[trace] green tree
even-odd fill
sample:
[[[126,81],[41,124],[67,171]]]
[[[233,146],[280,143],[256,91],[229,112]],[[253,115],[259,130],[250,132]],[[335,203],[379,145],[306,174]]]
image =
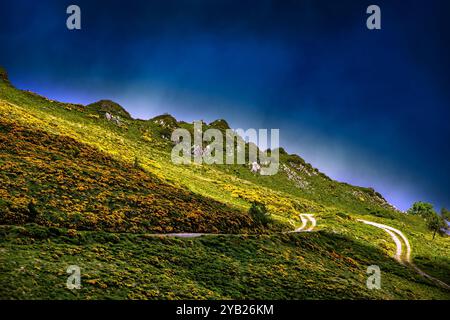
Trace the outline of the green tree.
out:
[[[39,215],[39,213],[36,208],[34,202],[32,201],[34,200],[30,201],[27,207],[28,207],[28,219],[30,222],[34,222]]]
[[[424,218],[425,219],[432,217],[437,214],[435,212],[432,204],[424,202],[415,202],[411,208],[406,212],[409,214],[414,215],[418,215]]]
[[[445,208],[442,208],[441,211],[441,215],[445,220],[450,221],[450,211]]]
[[[443,228],[446,226],[445,222],[443,218],[436,214],[432,217],[430,217],[427,221],[427,226],[432,232],[433,230],[433,239],[434,239],[437,232],[440,232],[441,228]]]
[[[416,202],[406,213],[413,215],[417,215],[423,218],[426,222],[427,227],[433,232],[433,240],[435,237],[436,233],[440,231],[441,228],[445,227],[445,222],[443,218],[437,214],[434,209],[432,204],[424,202]]]
[[[249,210],[249,213],[254,221],[259,224],[266,226],[271,220],[271,215],[267,210],[264,204],[256,201],[254,201],[251,206]]]

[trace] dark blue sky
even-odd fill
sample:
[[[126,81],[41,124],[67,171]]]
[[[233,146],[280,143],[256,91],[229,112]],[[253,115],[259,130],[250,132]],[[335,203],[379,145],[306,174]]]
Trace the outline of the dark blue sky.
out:
[[[372,186],[400,209],[407,209],[413,201],[422,200],[450,208],[450,102],[450,28],[448,20],[450,5],[449,1],[263,1],[198,0],[162,1],[45,1],[1,0],[0,5],[0,63],[9,71],[12,82],[20,88],[34,91],[54,99],[87,104],[105,98],[120,102],[133,116],[145,119],[167,111],[182,120],[226,118],[233,128],[280,128],[281,144],[290,152],[298,154],[333,178],[362,186]],[[371,4],[380,5],[382,13],[382,30],[370,31],[365,27],[366,7]],[[82,31],[66,30],[66,7],[71,4],[80,5],[82,13]]]

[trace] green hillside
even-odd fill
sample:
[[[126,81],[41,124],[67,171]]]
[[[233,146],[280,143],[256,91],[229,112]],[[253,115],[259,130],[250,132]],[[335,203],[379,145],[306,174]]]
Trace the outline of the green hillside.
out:
[[[290,155],[280,148],[280,171],[272,177],[251,173],[249,165],[175,165],[169,155],[174,144],[169,140],[172,130],[179,127],[193,131],[193,125],[166,114],[147,120],[133,119],[125,109],[113,101],[103,100],[86,106],[55,101],[12,87],[4,70],[0,71],[0,298],[12,299],[35,298],[82,299],[126,298],[137,299],[217,298],[304,299],[308,298],[397,299],[450,299],[450,291],[417,273],[412,266],[400,264],[393,259],[395,244],[386,232],[356,220],[363,219],[391,226],[402,231],[411,242],[413,263],[429,275],[450,284],[450,238],[437,237],[433,240],[422,218],[405,214],[396,210],[375,190],[333,181],[297,155]],[[66,268],[73,263],[82,268],[82,290],[66,289]],[[382,289],[369,291],[366,286],[366,267],[376,264],[382,269]],[[318,222],[314,232],[284,234],[301,225],[300,215],[304,213],[313,214]],[[263,203],[271,215],[271,222],[263,225],[248,212],[253,202]],[[154,235],[181,232],[213,234],[200,237],[182,239]],[[221,119],[203,126],[225,130],[230,125]]]

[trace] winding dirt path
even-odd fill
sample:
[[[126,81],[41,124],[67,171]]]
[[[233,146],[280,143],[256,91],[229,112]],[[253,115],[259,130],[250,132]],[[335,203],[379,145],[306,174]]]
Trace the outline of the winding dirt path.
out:
[[[411,260],[411,247],[409,242],[405,235],[399,230],[392,227],[386,225],[365,220],[361,219],[357,220],[366,224],[374,226],[383,230],[388,233],[396,244],[396,252],[394,256],[395,259],[402,264],[411,266],[416,272],[423,276],[427,278],[436,284],[447,289],[450,289],[450,286],[442,281],[429,275],[417,267]],[[406,251],[407,252],[403,253],[403,247],[402,240],[406,247]]]
[[[401,231],[390,226],[362,219],[357,220],[361,222],[381,229],[390,235],[396,246],[396,250],[394,257],[400,264],[411,266],[416,272],[442,287],[450,290],[450,286],[442,281],[429,275],[417,267],[411,260],[411,246],[406,236]],[[190,238],[194,238],[202,236],[240,236],[241,234],[211,233],[160,233],[158,234],[150,234],[150,236],[159,237],[169,237]],[[289,233],[312,232],[317,224],[313,214],[299,214],[302,223],[301,226],[292,231],[282,232],[284,234]],[[310,226],[305,230],[309,221]],[[402,250],[405,245],[406,251]]]
[[[155,233],[153,234],[148,234],[148,236],[159,237],[169,237],[190,238],[194,238],[202,236],[239,236],[243,234],[216,233]],[[294,230],[286,232],[280,232],[284,234],[287,233],[309,232],[313,231],[317,224],[316,220],[312,214],[299,214],[300,218],[302,222],[302,225]],[[308,223],[308,220],[311,224],[308,229],[304,230]]]
[[[301,214],[299,215],[302,222],[302,225],[298,228],[294,229],[296,230],[291,231],[291,233],[302,232],[311,232],[316,226],[316,220],[313,215],[314,214]],[[304,230],[308,222],[309,221],[311,222],[311,226],[306,230]]]
[[[309,232],[313,231],[313,230],[316,226],[316,220],[312,214],[306,214],[304,215],[310,220],[312,224],[311,225],[306,231]]]

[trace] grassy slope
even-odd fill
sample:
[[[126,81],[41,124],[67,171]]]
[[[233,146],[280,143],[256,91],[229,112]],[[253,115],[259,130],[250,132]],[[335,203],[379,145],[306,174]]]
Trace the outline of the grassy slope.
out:
[[[105,261],[118,272],[127,272],[127,262],[146,274],[128,272],[128,278],[136,283],[131,289],[116,282],[114,289],[96,290],[98,282],[86,285],[77,297],[152,297],[148,286],[155,286],[159,292],[155,297],[168,298],[179,297],[231,297],[304,298],[309,297],[448,298],[448,294],[419,278],[409,270],[396,264],[388,256],[394,249],[388,235],[354,220],[359,217],[391,225],[405,232],[413,247],[413,258],[419,267],[447,282],[450,272],[448,239],[438,238],[432,243],[421,219],[403,215],[390,208],[372,190],[350,186],[332,181],[303,162],[299,157],[282,154],[282,162],[295,172],[295,177],[289,177],[285,170],[273,177],[253,176],[245,166],[175,166],[169,160],[170,143],[161,137],[168,129],[152,121],[124,119],[120,126],[107,122],[96,108],[54,102],[33,94],[19,91],[0,80],[0,110],[2,122],[0,129],[6,148],[2,147],[0,162],[2,181],[0,188],[0,213],[7,224],[23,224],[26,205],[32,197],[44,216],[40,224],[48,227],[41,232],[68,233],[80,241],[66,241],[55,235],[48,242],[35,237],[33,230],[43,228],[29,225],[17,236],[21,228],[5,226],[2,232],[2,266],[0,282],[4,284],[3,297],[23,297],[21,290],[30,297],[73,297],[63,286],[65,261],[84,261],[82,268],[93,271],[96,263],[105,268]],[[298,221],[298,212],[313,212],[318,218],[319,228],[327,232],[314,235],[270,236],[236,240],[225,238],[182,240],[170,239],[146,239],[142,232],[163,231],[208,231],[251,232],[256,230],[245,212],[253,199],[264,202],[279,222]],[[386,279],[382,292],[368,291],[365,287],[365,268],[371,264],[379,264]],[[117,241],[96,241],[106,235],[101,232],[73,232],[59,227],[83,230],[132,231],[137,235],[120,235]],[[305,264],[312,270],[326,264],[322,278],[334,279],[328,290],[315,272],[306,272]],[[218,274],[228,278],[233,268],[245,275],[233,282],[216,283]],[[11,128],[16,128],[24,144],[18,150],[12,147],[19,135],[11,135]],[[145,262],[155,257],[162,260],[162,267],[155,269]],[[196,273],[185,259],[191,261],[195,257],[202,272]],[[103,283],[119,281],[103,272]],[[171,290],[171,275],[181,289]],[[346,259],[357,261],[354,270],[345,263]],[[45,284],[32,287],[37,275]],[[100,247],[110,259],[98,254],[95,246]],[[137,157],[141,170],[131,166]],[[156,200],[147,204],[140,200],[150,197]],[[216,250],[223,245],[227,248],[223,254]],[[253,253],[263,251],[261,260]],[[24,275],[16,270],[25,265]],[[294,263],[289,261],[283,256],[293,256]],[[79,158],[74,160],[70,152],[75,152]],[[280,281],[281,287],[273,287],[275,281]],[[88,189],[102,183],[98,190]],[[334,261],[329,249],[338,256]],[[135,207],[129,208],[133,201],[139,202]],[[253,286],[260,295],[252,295]],[[49,141],[42,146],[42,136]],[[247,281],[257,281],[251,287]],[[333,246],[323,245],[330,240]],[[65,186],[67,181],[77,184]],[[95,212],[92,206],[100,205]],[[122,192],[131,187],[132,192]],[[274,270],[275,265],[284,270]],[[358,261],[354,258],[366,255]],[[256,252],[245,247],[250,245]]]
[[[140,299],[195,299],[199,298],[246,299],[416,299],[424,298],[448,299],[448,292],[438,289],[409,269],[403,267],[367,242],[326,232],[308,234],[245,236],[222,236],[191,239],[154,238],[144,234],[114,234],[102,232],[81,232],[74,236],[65,232],[29,225],[25,227],[0,227],[0,233],[3,240],[0,286],[0,298],[69,298],[78,299],[125,298]],[[82,267],[82,290],[69,291],[65,287],[66,275],[65,270],[71,263]],[[365,287],[367,266],[373,264],[382,266],[382,290],[369,290]]]

